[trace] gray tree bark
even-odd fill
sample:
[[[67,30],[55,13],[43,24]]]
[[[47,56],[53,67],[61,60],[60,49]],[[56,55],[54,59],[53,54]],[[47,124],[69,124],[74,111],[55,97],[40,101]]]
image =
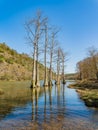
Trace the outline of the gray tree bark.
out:
[[[43,86],[48,86],[47,72],[47,54],[48,40],[48,29],[46,24],[45,26],[45,45],[44,50],[45,48],[44,53],[44,63],[45,69],[44,78],[44,82]]]

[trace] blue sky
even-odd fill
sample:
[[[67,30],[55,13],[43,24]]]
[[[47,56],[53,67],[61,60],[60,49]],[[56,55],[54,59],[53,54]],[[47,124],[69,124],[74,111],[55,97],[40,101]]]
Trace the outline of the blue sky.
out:
[[[38,9],[42,10],[43,14],[49,17],[49,20],[50,24],[55,25],[61,28],[61,32],[59,33],[58,38],[60,42],[62,48],[69,53],[69,61],[67,62],[66,73],[75,72],[75,66],[78,61],[86,57],[86,49],[91,46],[96,46],[94,47],[98,48],[98,0],[0,0],[0,42],[6,42],[11,48],[15,49],[20,53],[24,52],[30,54],[30,49],[26,43],[25,37],[26,33],[24,26],[25,21],[30,18],[34,17],[35,13]]]

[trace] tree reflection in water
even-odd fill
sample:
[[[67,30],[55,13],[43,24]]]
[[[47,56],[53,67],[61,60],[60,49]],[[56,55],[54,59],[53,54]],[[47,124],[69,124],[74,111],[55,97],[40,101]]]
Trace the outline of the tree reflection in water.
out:
[[[63,85],[61,86],[45,87],[40,87],[31,89],[32,109],[32,121],[35,122],[33,121],[40,123],[45,122],[49,122],[54,119],[58,120],[59,117],[59,119],[61,118],[63,119],[64,118],[65,106],[65,86]],[[42,98],[41,102],[40,99],[40,98]]]
[[[96,115],[98,115],[98,111],[93,109],[93,110],[89,108],[89,109],[84,105],[83,101],[80,100],[78,95],[77,94],[74,89],[71,89],[67,88],[67,85],[63,85],[50,87],[41,87],[30,89],[28,82],[27,83],[27,84],[23,82],[24,83],[16,83],[16,85],[12,84],[8,88],[4,87],[4,91],[5,91],[4,95],[0,95],[0,130],[2,130],[8,128],[9,128],[9,130],[15,129],[13,130],[22,129],[28,129],[32,130],[33,128],[36,129],[50,129],[59,130],[63,128],[73,130],[73,129],[78,130],[78,129],[89,130],[94,130],[98,128],[97,121],[98,123],[98,119]]]

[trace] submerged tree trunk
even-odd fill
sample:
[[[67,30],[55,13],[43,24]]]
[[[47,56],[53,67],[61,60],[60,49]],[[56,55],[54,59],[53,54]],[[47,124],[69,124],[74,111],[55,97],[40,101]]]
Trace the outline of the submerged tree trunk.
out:
[[[39,72],[39,64],[36,60],[36,65],[37,63],[36,68],[36,87],[39,87],[40,85]]]
[[[53,60],[55,59],[53,59],[55,55],[55,53],[57,49],[57,45],[56,36],[59,30],[57,28],[53,28],[52,32],[51,36],[52,35],[51,39],[50,48],[50,62],[49,75],[49,81],[48,82],[49,86],[52,86],[53,85],[52,81],[53,77],[52,76],[53,72],[52,71],[53,67],[53,63],[54,61]]]
[[[39,75],[39,62],[38,64],[39,60],[38,62],[39,57],[39,53],[40,47],[39,49],[40,45],[40,40],[43,32],[42,29],[46,20],[46,17],[42,17],[41,12],[39,11],[37,11],[37,13],[35,17],[36,18],[34,18],[30,20],[25,24],[26,26],[25,25],[27,32],[27,36],[28,40],[31,45],[32,48],[33,46],[33,51],[34,55],[33,56],[34,60],[33,65],[32,78],[32,82],[31,87],[35,87],[38,86],[36,87],[40,86]]]
[[[66,83],[65,78],[64,69],[65,71],[64,60],[63,58],[62,63],[62,83],[65,84]]]
[[[66,83],[65,78],[65,58],[66,54],[64,53],[62,49],[61,49],[62,61],[62,83],[65,84]]]
[[[47,28],[47,24],[45,27],[45,44],[44,57],[44,64],[45,68],[44,77],[44,82],[43,86],[48,86],[47,73],[47,52],[48,40]]]
[[[35,84],[36,80],[36,51],[34,46],[34,48],[33,61],[33,66],[32,75],[31,88],[35,88],[36,86],[36,82]]]
[[[60,85],[60,50],[58,48],[57,55],[58,55],[57,62],[57,78],[56,85]]]
[[[50,58],[50,63],[49,74],[49,78],[48,85],[51,86],[52,86],[52,52]]]
[[[39,73],[39,65],[38,60],[39,62],[38,57],[38,52],[39,54],[38,45],[37,43],[37,48],[36,57],[37,61],[36,59],[36,86],[39,87],[40,86]]]
[[[53,57],[54,45],[54,36],[55,36],[53,32],[52,37],[52,41],[50,49],[50,63],[49,74],[49,78],[48,85],[50,86],[54,85],[52,83],[52,67]]]

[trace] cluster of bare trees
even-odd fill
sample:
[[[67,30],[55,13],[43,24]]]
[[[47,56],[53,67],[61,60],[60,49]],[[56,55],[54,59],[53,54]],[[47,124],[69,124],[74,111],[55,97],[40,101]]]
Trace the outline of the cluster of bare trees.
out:
[[[88,79],[86,80],[93,79],[97,79],[98,81],[98,51],[95,47],[91,47],[89,48],[88,49],[88,57],[81,61],[77,63],[78,76],[79,77],[77,78],[82,80],[83,79]]]
[[[25,26],[27,34],[27,38],[29,42],[30,43],[33,50],[32,52],[34,61],[33,59],[32,80],[32,87],[36,87],[40,86],[39,73],[39,65],[40,59],[44,59],[43,63],[44,63],[45,68],[44,75],[44,82],[43,86],[51,86],[52,84],[53,77],[53,73],[56,73],[57,76],[56,80],[56,84],[60,84],[61,76],[62,78],[62,82],[65,83],[64,74],[65,61],[66,57],[66,53],[61,49],[57,43],[58,43],[56,38],[59,31],[60,30],[56,28],[52,26],[52,27],[49,26],[48,19],[47,17],[43,17],[41,12],[39,10],[36,14],[35,18],[32,19],[27,22],[26,22]],[[57,70],[57,72],[53,71],[56,70]]]

